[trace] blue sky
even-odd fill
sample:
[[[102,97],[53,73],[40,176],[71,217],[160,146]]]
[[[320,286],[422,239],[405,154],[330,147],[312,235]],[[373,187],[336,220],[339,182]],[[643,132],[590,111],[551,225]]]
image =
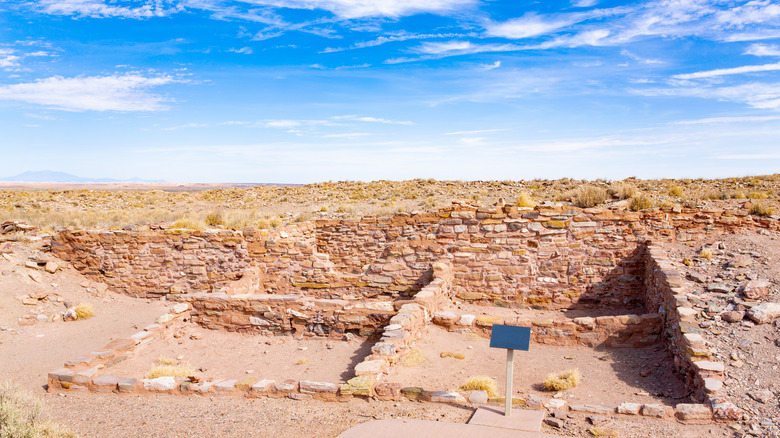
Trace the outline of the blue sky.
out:
[[[678,0],[653,2],[450,0],[40,0],[0,0],[0,177],[45,168],[90,177],[163,179],[172,182],[287,182],[427,178],[473,180],[478,179],[720,177],[780,172],[780,2],[765,0],[737,1]]]

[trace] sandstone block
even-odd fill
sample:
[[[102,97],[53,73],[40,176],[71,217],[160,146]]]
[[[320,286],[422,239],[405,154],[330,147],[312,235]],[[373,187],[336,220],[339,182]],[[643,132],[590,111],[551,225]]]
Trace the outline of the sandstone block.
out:
[[[747,315],[750,319],[759,324],[768,323],[772,322],[780,317],[780,303],[763,303],[748,310]]]
[[[705,393],[712,394],[716,393],[722,389],[724,385],[722,381],[712,378],[704,378],[703,380]]]
[[[87,369],[83,370],[76,373],[73,378],[73,383],[81,385],[87,385],[90,383],[93,376],[97,375],[99,368],[97,367]]]
[[[118,384],[121,379],[115,376],[107,375],[99,376],[92,379],[93,386],[97,389],[102,389],[110,391],[116,389]]]
[[[617,412],[621,414],[632,415],[639,415],[642,405],[638,403],[625,402],[617,407]]]
[[[376,385],[374,389],[378,397],[382,400],[390,400],[397,399],[401,394],[401,384],[387,382]]]
[[[385,371],[388,366],[388,361],[381,359],[379,360],[374,360],[364,361],[355,366],[355,376],[373,375],[377,375]]]
[[[129,378],[125,378],[118,381],[117,385],[120,392],[129,392],[134,390],[136,386],[137,382],[136,379]]]
[[[709,361],[698,361],[694,362],[694,366],[697,370],[701,371],[714,373],[718,374],[722,374],[725,370],[725,368],[723,364],[719,362]]]
[[[474,404],[484,404],[488,402],[488,396],[487,391],[481,390],[477,390],[469,392],[468,399],[469,403]]]
[[[310,393],[337,393],[339,387],[335,384],[324,382],[304,381],[300,381],[299,386],[301,392]]]
[[[235,386],[239,381],[236,379],[231,379],[227,380],[224,380],[214,385],[214,388],[219,392],[231,392],[235,390]]]
[[[727,311],[720,314],[721,319],[726,322],[733,323],[742,321],[744,317],[744,312],[738,311]]]
[[[737,421],[742,419],[743,415],[743,411],[732,403],[727,401],[722,402],[714,402],[712,405],[712,415],[714,419],[722,420]]]
[[[585,404],[570,404],[570,410],[578,412],[582,412],[598,414],[605,415],[613,414],[615,412],[615,408],[610,407],[601,405]]]
[[[695,423],[700,424],[705,424],[710,422],[712,418],[712,411],[707,405],[699,404],[678,404],[675,408],[675,417],[682,422],[693,424]]]
[[[642,416],[655,417],[660,418],[665,416],[666,410],[664,406],[660,404],[646,404],[642,406],[642,407],[640,412]]]
[[[49,373],[48,376],[50,379],[55,380],[62,382],[71,383],[73,382],[73,377],[75,376],[75,372],[70,369],[66,368],[62,368],[55,371]]]
[[[268,390],[276,381],[264,379],[254,383],[251,387],[250,392],[255,393],[259,393],[264,394],[268,392]]]
[[[438,402],[453,403],[451,402],[460,403],[465,403],[466,401],[464,397],[460,393],[456,392],[442,391],[434,391],[430,396],[430,400],[433,402]]]
[[[373,387],[376,382],[376,377],[369,375],[354,377],[340,386],[340,393],[343,395],[355,395],[370,396],[372,393]]]
[[[143,379],[142,381],[145,389],[151,391],[159,391],[163,392],[172,390],[178,387],[178,385],[174,377],[165,376],[152,379]]]

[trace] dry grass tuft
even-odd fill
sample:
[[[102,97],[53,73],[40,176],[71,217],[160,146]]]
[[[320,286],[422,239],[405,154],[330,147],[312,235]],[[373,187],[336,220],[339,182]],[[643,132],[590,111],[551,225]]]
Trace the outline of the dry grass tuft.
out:
[[[463,353],[459,352],[446,351],[440,353],[440,357],[443,358],[451,357],[457,359],[461,359],[459,360],[465,359],[465,355]]]
[[[668,194],[673,197],[680,198],[684,197],[685,193],[684,189],[680,186],[678,185],[674,185],[669,188],[669,190]]]
[[[202,230],[205,228],[205,224],[202,222],[187,218],[182,218],[175,221],[171,226],[172,229],[181,229]]]
[[[205,223],[209,226],[216,226],[225,225],[225,220],[221,211],[217,211],[208,214],[205,219]]]
[[[533,208],[538,204],[531,196],[527,191],[523,191],[519,196],[515,204],[518,207],[528,207]]]
[[[24,390],[9,383],[2,383],[0,387],[0,438],[77,438],[78,434],[68,429],[51,423],[44,418],[42,400]]]
[[[622,182],[611,185],[608,191],[609,194],[620,199],[627,199],[635,197],[639,193],[637,188],[633,184]]]
[[[707,260],[712,260],[712,259],[714,255],[712,250],[707,248],[705,248],[700,251],[699,256],[700,257]]]
[[[578,369],[572,369],[560,372],[548,374],[543,383],[544,389],[550,391],[558,391],[572,388],[578,386],[581,380],[581,375]]]
[[[467,391],[482,390],[486,391],[489,397],[498,397],[498,386],[495,379],[488,376],[474,376],[467,379],[458,389],[458,391]]]
[[[759,203],[755,203],[750,209],[751,214],[764,217],[768,217],[774,215],[775,212],[774,208],[766,207]]]
[[[175,359],[165,356],[161,355],[156,359],[156,363],[159,365],[176,365],[180,362],[176,359]]]
[[[307,358],[302,358],[304,359],[300,359],[295,362],[295,365],[304,365],[309,363],[309,359]]]
[[[583,185],[576,189],[574,193],[574,198],[577,204],[578,205],[583,208],[590,208],[603,203],[607,200],[608,194],[605,189],[591,185]]]
[[[144,376],[148,379],[152,379],[160,377],[187,377],[195,375],[195,369],[188,365],[156,365]]]
[[[427,358],[421,350],[417,348],[412,350],[402,359],[401,364],[406,367],[414,367],[419,365],[427,361]]]
[[[95,315],[94,309],[92,305],[88,303],[80,303],[73,308],[77,316],[77,319],[81,320],[82,319],[86,319],[91,317]]]
[[[652,208],[653,204],[649,197],[643,194],[639,194],[631,198],[629,205],[629,209],[633,211],[638,211],[647,209]]]

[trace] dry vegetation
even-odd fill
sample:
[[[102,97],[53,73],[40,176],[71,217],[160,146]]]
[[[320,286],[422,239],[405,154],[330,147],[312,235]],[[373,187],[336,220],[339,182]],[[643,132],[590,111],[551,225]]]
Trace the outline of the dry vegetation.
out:
[[[496,380],[488,376],[474,376],[466,380],[458,389],[458,391],[467,391],[482,390],[486,391],[489,397],[498,397],[498,386]]]
[[[205,190],[184,187],[179,191],[145,190],[142,184],[137,190],[80,189],[34,190],[0,190],[0,221],[19,220],[52,231],[60,226],[77,229],[142,228],[150,223],[175,228],[202,229],[208,227],[240,228],[251,225],[263,228],[277,227],[286,223],[319,218],[357,217],[372,214],[386,216],[402,212],[429,210],[448,205],[452,199],[465,198],[492,204],[503,198],[505,202],[522,207],[532,207],[545,200],[570,203],[582,207],[621,203],[627,208],[638,210],[657,207],[691,207],[734,202],[749,202],[750,213],[762,216],[772,215],[777,210],[780,193],[780,174],[713,180],[692,179],[670,180],[643,180],[632,178],[620,181],[584,181],[571,179],[519,181],[443,181],[419,179],[404,181],[344,182],[327,182],[297,186],[261,186],[249,188],[225,188]]]
[[[581,380],[581,376],[580,371],[576,369],[572,369],[556,373],[552,373],[547,375],[543,383],[544,389],[550,391],[559,391],[569,389],[578,386]]]
[[[42,401],[37,397],[17,387],[4,382],[0,387],[0,438],[77,438],[76,434],[68,429],[49,422],[44,418]]]

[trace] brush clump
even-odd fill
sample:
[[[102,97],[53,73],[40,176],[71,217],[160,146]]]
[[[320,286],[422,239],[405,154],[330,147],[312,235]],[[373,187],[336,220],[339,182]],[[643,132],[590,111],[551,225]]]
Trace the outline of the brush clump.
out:
[[[471,391],[482,390],[486,391],[489,397],[494,397],[498,396],[498,387],[496,381],[492,377],[486,376],[474,376],[467,379],[458,389],[458,391]]]
[[[95,315],[94,309],[92,305],[88,303],[81,303],[77,305],[72,309],[76,312],[77,319],[86,319],[91,317]]]
[[[545,390],[552,391],[557,391],[569,389],[578,386],[581,381],[581,373],[577,368],[556,373],[551,373],[546,376],[543,385]]]

